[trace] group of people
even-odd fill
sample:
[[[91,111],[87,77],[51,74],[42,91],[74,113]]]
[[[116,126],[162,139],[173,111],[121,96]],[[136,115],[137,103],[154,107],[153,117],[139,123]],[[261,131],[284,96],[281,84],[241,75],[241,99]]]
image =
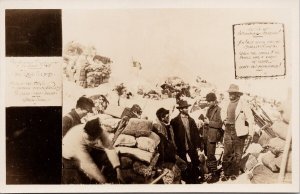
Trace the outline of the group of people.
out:
[[[197,125],[195,120],[189,114],[189,110],[190,104],[184,100],[177,101],[177,107],[179,114],[170,120],[170,111],[164,108],[159,108],[156,112],[157,120],[153,122],[153,132],[157,133],[161,140],[157,150],[160,152],[160,160],[176,164],[180,164],[181,178],[186,184],[196,184],[204,182],[213,183],[220,181],[234,180],[239,176],[241,159],[242,158],[245,141],[253,136],[253,130],[254,119],[250,108],[246,102],[241,97],[243,94],[235,84],[231,84],[228,91],[230,100],[226,110],[220,109],[215,93],[208,93],[206,96],[208,107],[206,114],[199,117],[203,121],[201,126]],[[63,172],[62,183],[88,183],[92,181],[99,183],[124,183],[120,167],[120,160],[113,146],[113,141],[109,140],[107,132],[101,128],[101,124],[98,118],[89,120],[82,125],[81,119],[89,113],[92,113],[95,105],[93,100],[83,96],[78,100],[75,108],[63,118],[63,138],[62,142]],[[130,118],[141,118],[142,110],[139,105],[134,104],[127,114],[120,116],[122,117],[115,133],[115,138],[120,132],[121,126],[126,124]],[[223,141],[224,148],[224,152],[222,160],[222,167],[223,173],[218,166],[218,162],[215,156],[217,143]],[[204,161],[199,157],[199,153],[204,151],[206,158],[206,165],[211,176],[205,179]],[[101,96],[103,105],[107,107],[108,101],[104,96]],[[84,177],[88,177],[87,182],[82,181]]]

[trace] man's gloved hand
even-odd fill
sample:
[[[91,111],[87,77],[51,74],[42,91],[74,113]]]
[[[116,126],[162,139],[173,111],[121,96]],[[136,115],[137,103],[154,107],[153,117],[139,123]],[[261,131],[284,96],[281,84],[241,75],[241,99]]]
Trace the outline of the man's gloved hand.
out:
[[[223,122],[223,125],[226,125],[227,124],[227,120],[226,118]]]
[[[103,184],[107,183],[106,179],[102,174],[97,178],[98,184]]]
[[[251,143],[253,138],[252,137],[251,135],[248,135],[246,139],[247,142],[248,140],[248,143]]]
[[[260,139],[260,134],[259,134],[256,132],[255,132],[252,139],[252,142],[257,143],[258,143],[259,137]]]
[[[204,124],[209,124],[209,119],[208,118],[204,118]]]
[[[245,144],[243,145],[245,145],[244,150],[245,153],[247,149],[248,148],[252,141],[252,136],[250,135],[248,135],[245,140]]]

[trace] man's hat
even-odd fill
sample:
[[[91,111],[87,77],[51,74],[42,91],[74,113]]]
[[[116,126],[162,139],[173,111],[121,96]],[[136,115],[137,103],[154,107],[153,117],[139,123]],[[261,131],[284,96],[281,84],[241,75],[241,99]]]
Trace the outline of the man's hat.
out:
[[[208,102],[215,101],[217,98],[215,94],[216,93],[208,93],[206,96],[206,101]]]
[[[156,111],[156,115],[158,119],[160,119],[164,117],[165,117],[165,115],[169,114],[169,110],[168,110],[164,108],[160,108]]]
[[[192,105],[188,104],[188,102],[184,100],[182,100],[178,102],[178,106],[175,108],[179,109],[184,108],[191,106]]]
[[[239,86],[235,85],[236,84],[231,84],[228,90],[226,91],[229,93],[238,93],[243,94],[243,93],[239,91]]]
[[[165,82],[164,85],[163,83],[160,87],[163,89],[166,89],[167,85]]]

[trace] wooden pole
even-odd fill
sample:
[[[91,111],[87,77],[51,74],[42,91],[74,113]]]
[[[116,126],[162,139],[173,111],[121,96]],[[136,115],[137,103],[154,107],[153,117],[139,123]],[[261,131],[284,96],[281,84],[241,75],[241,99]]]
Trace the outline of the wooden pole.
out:
[[[278,178],[278,183],[283,183],[284,181],[286,168],[288,160],[289,152],[292,138],[291,137],[291,130],[289,125],[287,134],[286,138],[285,145],[282,158],[281,164],[280,166],[280,170]]]
[[[283,183],[284,181],[286,168],[288,160],[290,145],[291,147],[292,137],[291,135],[292,131],[291,126],[291,122],[290,120],[289,125],[287,130],[288,130],[286,138],[286,140],[283,155],[280,167],[280,173],[279,171],[278,181],[279,183]],[[290,86],[288,89],[288,94],[286,102],[288,105],[289,106],[285,108],[284,112],[287,112],[290,116],[291,111],[291,107],[290,106],[292,101],[292,97],[291,95],[292,91]]]
[[[264,115],[266,116],[269,121],[267,121],[271,124],[273,124],[273,121],[271,119],[263,109],[261,106],[258,106],[261,110]]]
[[[163,172],[159,177],[158,177],[149,184],[155,184],[156,183],[168,173],[168,171]]]

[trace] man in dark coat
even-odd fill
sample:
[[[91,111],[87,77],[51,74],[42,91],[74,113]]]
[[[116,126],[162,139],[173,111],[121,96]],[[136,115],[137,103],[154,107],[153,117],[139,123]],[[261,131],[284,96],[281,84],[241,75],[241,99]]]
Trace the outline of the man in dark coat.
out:
[[[212,175],[208,178],[207,183],[214,183],[219,181],[219,173],[217,173],[217,161],[215,155],[216,147],[216,143],[220,141],[222,137],[223,132],[222,129],[223,122],[221,118],[221,109],[217,104],[217,99],[215,94],[214,93],[210,93],[206,95],[206,101],[208,102],[209,106],[208,111],[207,109],[206,117],[204,121],[207,126],[205,129],[204,134],[204,138],[207,150],[207,164],[209,171]]]
[[[93,109],[94,105],[94,104],[92,100],[84,96],[83,96],[78,99],[76,104],[76,108],[71,110],[71,112],[70,112],[63,117],[62,124],[62,137],[64,137],[67,132],[74,126],[81,124],[81,119],[89,113],[93,113],[92,107]]]
[[[160,139],[161,140],[159,146],[158,144],[158,149],[160,154],[159,159],[163,162],[174,162],[175,164],[176,147],[175,149],[174,135],[172,127],[169,124],[169,110],[163,109],[165,108],[161,108],[156,111],[157,120],[153,123],[153,127],[152,131],[159,135]]]
[[[197,148],[200,148],[200,138],[197,126],[194,119],[189,116],[188,111],[189,104],[185,101],[179,101],[179,105],[177,108],[180,112],[178,116],[172,119],[170,123],[174,131],[174,138],[177,150],[177,155],[186,162],[188,163],[187,154],[191,161],[187,170],[183,173],[182,178],[187,183],[199,183],[199,176],[201,176],[201,180],[203,180],[203,171],[200,167],[200,162],[198,157]]]

